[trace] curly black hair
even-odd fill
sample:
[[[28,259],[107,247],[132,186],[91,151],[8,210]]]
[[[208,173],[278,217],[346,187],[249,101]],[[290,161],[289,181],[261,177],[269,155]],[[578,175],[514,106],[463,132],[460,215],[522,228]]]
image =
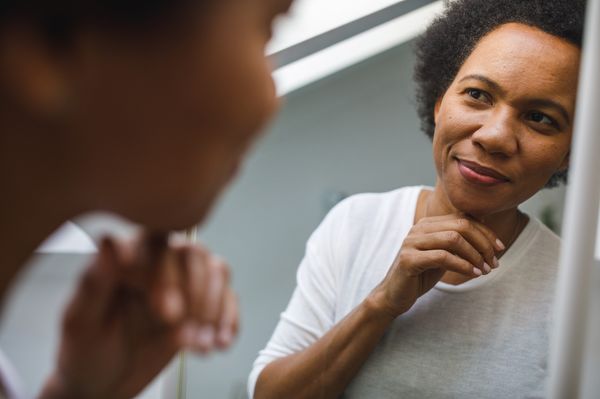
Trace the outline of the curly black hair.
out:
[[[585,15],[585,0],[456,0],[447,2],[445,10],[416,41],[415,47],[416,59],[414,74],[416,85],[417,112],[421,120],[421,128],[432,139],[435,130],[434,111],[436,102],[445,92],[451,84],[459,70],[478,42],[487,34],[504,24],[514,22],[525,24],[566,40],[581,48]],[[567,171],[554,173],[545,187],[554,187],[567,181]]]

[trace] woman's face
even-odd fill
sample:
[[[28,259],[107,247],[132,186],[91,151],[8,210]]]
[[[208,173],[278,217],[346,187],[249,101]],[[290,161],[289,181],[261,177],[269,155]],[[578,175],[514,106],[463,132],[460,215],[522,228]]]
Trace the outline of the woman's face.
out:
[[[84,148],[86,169],[95,171],[88,178],[97,189],[92,188],[94,206],[109,209],[153,228],[162,229],[184,228],[200,221],[206,214],[220,191],[234,175],[244,155],[277,106],[269,62],[265,57],[265,45],[269,39],[274,18],[289,8],[291,0],[219,0],[208,6],[189,6],[173,25],[148,35],[136,34],[119,35],[105,32],[83,32],[79,41],[81,50],[72,70],[77,105],[73,111],[73,130],[95,148]]]
[[[464,63],[448,90],[438,102],[435,111],[436,128],[433,141],[433,153],[439,180],[450,202],[456,209],[476,217],[484,217],[517,206],[541,189],[556,171],[567,168],[574,119],[580,51],[578,47],[535,28],[511,22],[501,26],[483,38]]]

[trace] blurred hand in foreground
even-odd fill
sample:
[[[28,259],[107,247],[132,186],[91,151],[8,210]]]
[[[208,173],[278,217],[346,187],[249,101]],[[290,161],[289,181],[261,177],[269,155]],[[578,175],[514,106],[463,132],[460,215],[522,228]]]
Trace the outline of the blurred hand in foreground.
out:
[[[169,244],[165,234],[145,234],[133,241],[121,242],[108,237],[103,240],[96,258],[85,272],[73,299],[68,306],[64,319],[58,363],[42,394],[41,398],[130,398],[141,392],[160,372],[180,349],[187,349],[203,354],[216,350],[223,350],[231,345],[238,331],[238,300],[229,285],[229,269],[225,262],[200,246],[188,244]]]

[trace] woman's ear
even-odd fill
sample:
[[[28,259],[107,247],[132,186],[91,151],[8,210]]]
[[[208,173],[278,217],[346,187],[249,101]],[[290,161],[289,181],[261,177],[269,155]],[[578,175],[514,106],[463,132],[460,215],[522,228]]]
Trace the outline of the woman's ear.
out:
[[[443,97],[444,96],[440,96],[436,101],[434,108],[434,121],[437,126],[438,123],[438,116],[441,105],[441,104]]]
[[[0,39],[0,81],[10,102],[27,112],[30,112],[34,118],[38,116],[44,117],[53,116],[64,111],[67,97],[67,86],[68,82],[66,68],[57,53],[44,38],[31,27],[24,25],[14,25],[7,28]]]
[[[570,160],[570,152],[571,154],[570,150],[565,156],[558,170],[559,171],[561,172],[566,170],[569,168]]]

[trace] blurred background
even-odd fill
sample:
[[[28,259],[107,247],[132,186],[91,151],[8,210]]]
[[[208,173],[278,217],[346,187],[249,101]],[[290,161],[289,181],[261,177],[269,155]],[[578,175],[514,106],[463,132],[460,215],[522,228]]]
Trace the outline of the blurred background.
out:
[[[239,177],[224,195],[207,224],[200,230],[200,237],[213,251],[225,257],[233,269],[233,286],[239,294],[242,313],[240,337],[234,347],[226,353],[203,358],[188,357],[185,378],[187,398],[246,399],[246,380],[258,351],[264,347],[290,297],[295,284],[296,269],[302,257],[306,240],[331,207],[346,196],[361,192],[382,192],[408,185],[433,185],[435,176],[429,139],[420,131],[413,98],[412,70],[414,61],[411,37],[425,26],[439,2],[425,1],[364,1],[367,9],[354,11],[340,20],[323,22],[319,26],[302,28],[301,20],[314,11],[309,0],[299,2],[286,23],[293,30],[278,29],[269,53],[275,54],[279,92],[284,97],[280,113],[268,130],[267,134],[250,155]],[[15,365],[32,395],[38,391],[53,362],[61,311],[76,278],[91,255],[89,248],[78,253],[37,253],[14,291],[1,319],[0,346]],[[353,50],[342,50],[350,57],[332,56],[341,63],[319,70],[310,64],[298,64],[308,60],[322,66],[327,58],[323,51],[348,44],[349,37],[359,36],[411,15],[429,6],[428,14],[417,14],[415,31],[397,32],[397,38],[384,44],[371,37],[370,45],[360,44],[362,55]],[[522,207],[559,233],[564,201],[564,188],[541,191]],[[75,221],[93,240],[106,233],[128,235],[133,227],[108,215],[89,215]],[[365,18],[394,7],[406,2],[404,10],[396,8],[389,18]],[[304,37],[290,34],[305,29]]]

